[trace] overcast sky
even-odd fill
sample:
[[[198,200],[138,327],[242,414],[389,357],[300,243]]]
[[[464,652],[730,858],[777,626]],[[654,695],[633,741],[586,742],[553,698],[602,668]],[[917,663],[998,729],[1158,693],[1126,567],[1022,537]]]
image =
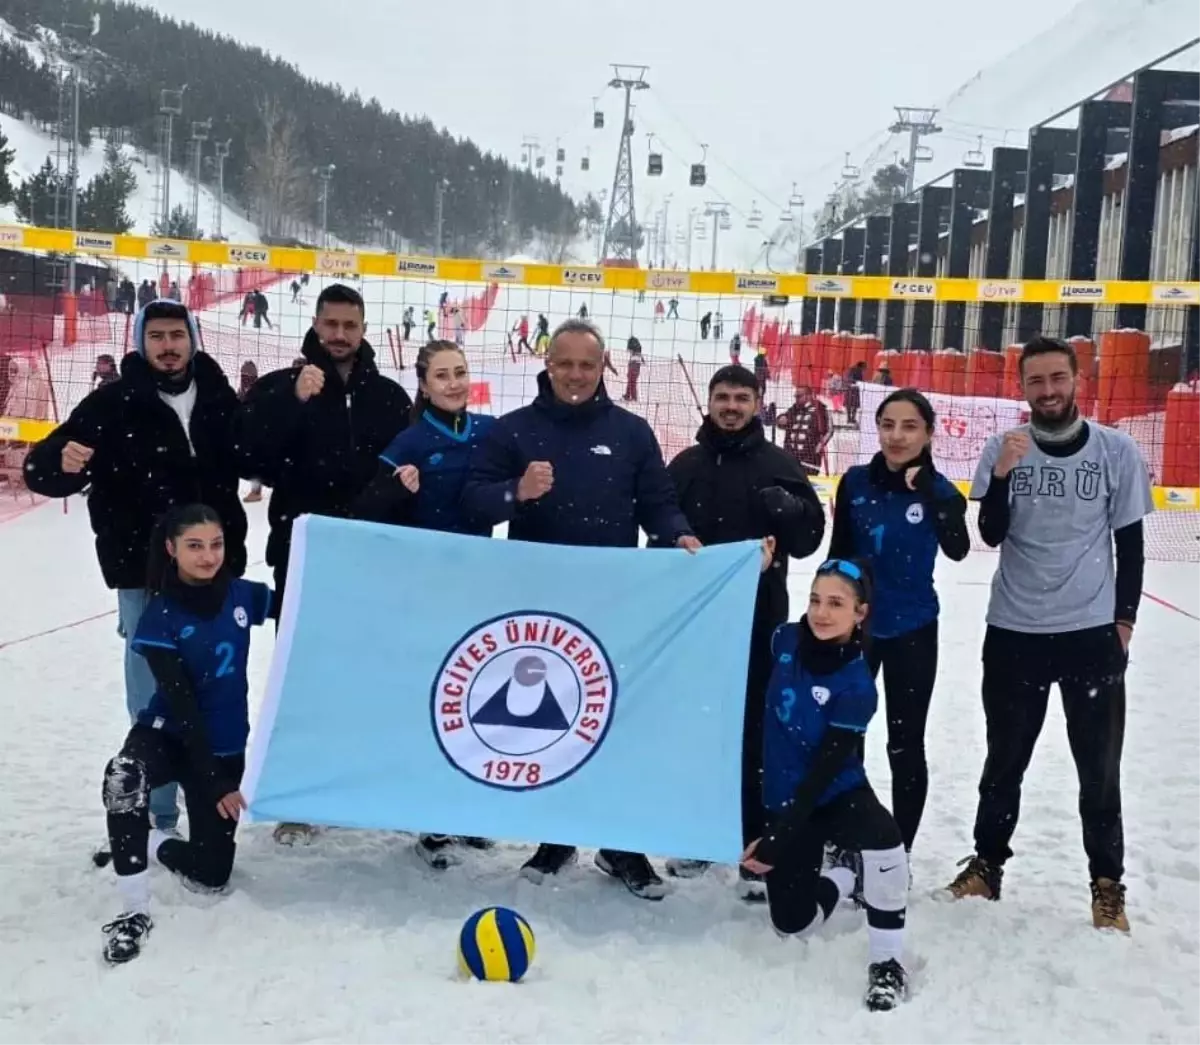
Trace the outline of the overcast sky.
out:
[[[408,0],[155,0],[158,12],[233,36],[294,63],[308,76],[358,90],[401,112],[426,115],[439,126],[517,161],[524,136],[536,136],[552,156],[557,141],[568,151],[564,186],[576,196],[611,185],[618,119],[618,93],[606,88],[614,61],[649,64],[650,91],[641,92],[636,113],[640,212],[674,192],[672,226],[686,209],[723,196],[744,212],[755,199],[771,223],[797,180],[811,196],[833,188],[847,150],[862,157],[869,139],[894,119],[893,105],[931,105],[1065,15],[1077,0],[1007,0],[1002,6],[973,0],[842,0],[755,0],[741,5],[680,0],[609,0],[601,5],[555,0],[455,0],[423,4]],[[644,178],[646,131],[657,134],[666,169],[663,179]],[[689,191],[685,166],[700,158],[700,142],[709,144],[709,187]],[[608,131],[591,130],[592,96],[599,96]],[[590,145],[591,174],[581,174],[578,161]]]

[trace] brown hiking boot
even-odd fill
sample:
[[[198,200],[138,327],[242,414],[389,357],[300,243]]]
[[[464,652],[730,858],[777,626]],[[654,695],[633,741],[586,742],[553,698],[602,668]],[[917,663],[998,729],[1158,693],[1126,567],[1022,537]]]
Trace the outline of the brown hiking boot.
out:
[[[947,888],[947,891],[954,900],[975,897],[995,901],[1000,899],[1003,870],[1001,866],[992,864],[978,855],[974,855],[959,862],[958,866],[967,865]]]
[[[1126,933],[1131,931],[1125,908],[1125,885],[1107,878],[1099,878],[1091,883],[1093,926],[1098,929],[1111,929]]]

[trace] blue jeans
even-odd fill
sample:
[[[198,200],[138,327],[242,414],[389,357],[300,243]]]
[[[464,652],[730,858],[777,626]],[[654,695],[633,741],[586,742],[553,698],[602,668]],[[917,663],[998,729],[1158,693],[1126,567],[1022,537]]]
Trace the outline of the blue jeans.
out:
[[[142,589],[118,589],[118,633],[125,641],[124,664],[127,709],[132,721],[136,721],[138,713],[148,707],[156,689],[154,677],[145,659],[132,648],[132,641],[142,614],[149,600],[148,593]],[[177,785],[173,783],[152,790],[150,798],[150,808],[156,826],[161,830],[173,829],[178,822]]]

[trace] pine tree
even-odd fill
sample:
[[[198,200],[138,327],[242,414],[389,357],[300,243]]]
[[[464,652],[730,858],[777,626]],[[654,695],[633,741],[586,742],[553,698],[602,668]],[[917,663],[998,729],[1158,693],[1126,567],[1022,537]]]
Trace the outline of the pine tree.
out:
[[[101,173],[93,178],[81,193],[78,227],[84,230],[127,233],[134,223],[126,211],[126,202],[137,184],[130,161],[126,159],[117,146],[110,142],[105,148],[105,166]]]
[[[4,134],[0,130],[0,205],[11,203],[14,198],[14,190],[8,172],[8,168],[15,158],[15,151],[8,147],[8,142]]]
[[[177,204],[172,210],[168,219],[165,224],[161,219],[155,223],[152,229],[152,234],[159,237],[177,239],[200,239],[203,233],[197,228],[190,211],[181,204]]]
[[[18,217],[21,221],[34,225],[53,226],[56,212],[61,220],[69,212],[70,176],[56,174],[52,160],[48,157],[36,174],[24,180],[15,192],[15,204]],[[56,211],[56,189],[59,202]]]

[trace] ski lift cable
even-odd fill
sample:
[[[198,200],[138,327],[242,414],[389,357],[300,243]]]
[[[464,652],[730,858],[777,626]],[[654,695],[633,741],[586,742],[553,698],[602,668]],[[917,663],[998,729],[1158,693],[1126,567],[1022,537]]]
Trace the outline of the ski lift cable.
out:
[[[721,191],[713,187],[709,184],[706,188],[709,193],[741,218],[745,219],[746,213],[734,203],[727,199]],[[668,153],[684,167],[690,165],[690,161],[685,161],[681,155],[673,149],[667,141],[656,131],[653,136],[658,146]]]

